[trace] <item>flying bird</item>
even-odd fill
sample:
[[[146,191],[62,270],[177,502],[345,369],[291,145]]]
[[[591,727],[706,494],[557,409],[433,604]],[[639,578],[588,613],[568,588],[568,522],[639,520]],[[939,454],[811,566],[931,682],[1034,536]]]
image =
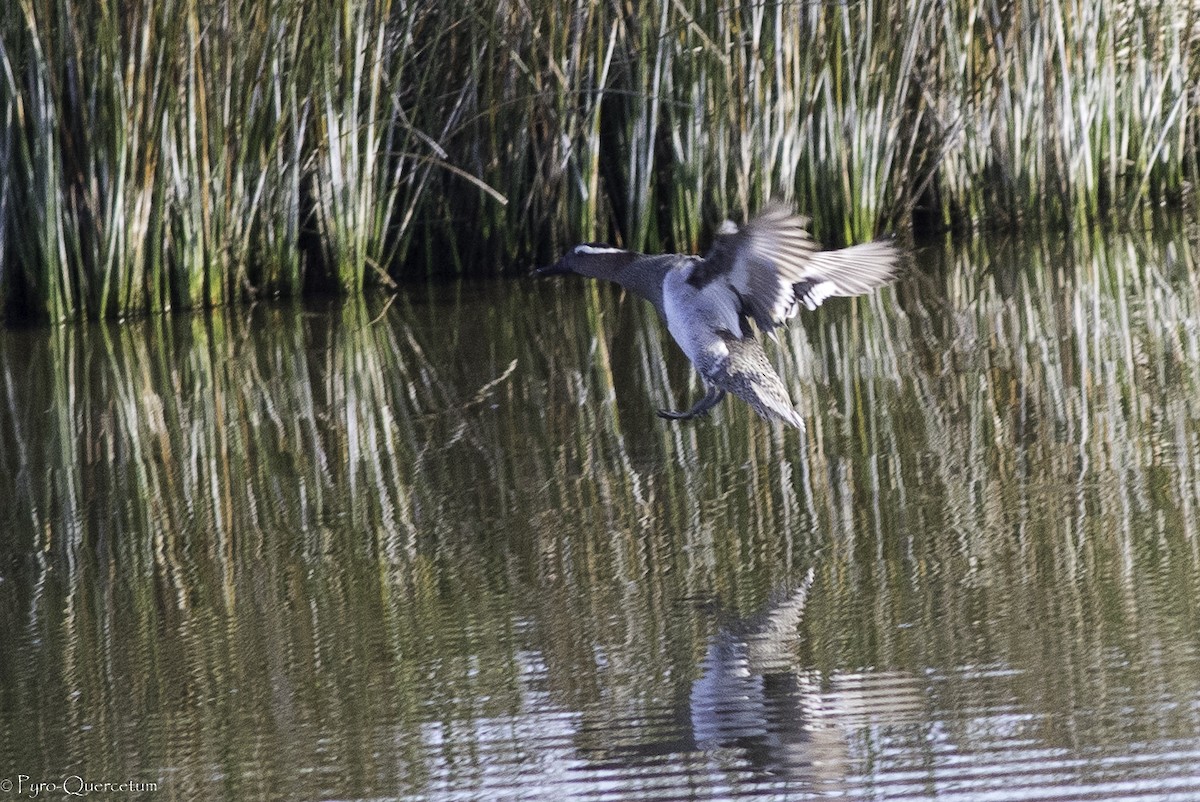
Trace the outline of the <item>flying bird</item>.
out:
[[[703,379],[706,394],[687,411],[658,410],[660,417],[682,421],[706,414],[729,393],[745,401],[763,418],[804,429],[803,419],[795,409],[784,384],[766,356],[755,330],[768,333],[796,315],[801,307],[813,310],[828,298],[861,295],[892,282],[901,263],[898,250],[890,238],[834,250],[822,250],[806,230],[810,220],[774,203],[739,229],[731,220],[723,223],[707,256],[677,254],[647,255],[600,243],[578,244],[553,265],[536,271],[537,275],[572,274],[613,281],[653,304],[671,335]]]

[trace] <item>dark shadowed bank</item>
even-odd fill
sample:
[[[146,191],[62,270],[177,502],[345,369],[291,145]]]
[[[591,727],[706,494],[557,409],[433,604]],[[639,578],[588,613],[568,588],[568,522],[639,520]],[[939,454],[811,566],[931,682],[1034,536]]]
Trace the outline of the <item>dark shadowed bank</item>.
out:
[[[433,273],[495,272],[544,260],[567,240],[608,239],[636,248],[695,248],[727,210],[742,214],[777,196],[813,214],[815,234],[832,243],[864,238],[884,227],[931,229],[1029,224],[1085,224],[1184,199],[1197,174],[1197,13],[1190,4],[966,0],[893,2],[630,3],[487,0],[431,3],[289,0],[11,0],[0,7],[0,272],[3,309],[57,320],[201,306],[316,289],[355,294],[367,286]]]

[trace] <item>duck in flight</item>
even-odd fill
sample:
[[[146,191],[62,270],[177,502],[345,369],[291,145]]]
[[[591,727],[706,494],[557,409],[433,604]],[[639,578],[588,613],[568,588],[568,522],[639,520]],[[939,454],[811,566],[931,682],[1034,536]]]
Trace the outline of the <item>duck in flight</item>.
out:
[[[537,275],[574,274],[613,281],[652,303],[674,339],[701,376],[707,393],[688,411],[658,410],[662,418],[684,420],[706,414],[730,392],[747,403],[762,417],[804,429],[804,422],[792,403],[784,383],[773,368],[751,326],[768,333],[796,315],[802,305],[811,311],[828,298],[861,295],[893,281],[900,263],[898,250],[891,240],[880,240],[835,250],[822,251],[807,232],[808,219],[781,205],[770,205],[741,229],[728,220],[721,226],[707,256],[673,254],[646,255],[599,243],[579,244],[552,266],[537,270]]]

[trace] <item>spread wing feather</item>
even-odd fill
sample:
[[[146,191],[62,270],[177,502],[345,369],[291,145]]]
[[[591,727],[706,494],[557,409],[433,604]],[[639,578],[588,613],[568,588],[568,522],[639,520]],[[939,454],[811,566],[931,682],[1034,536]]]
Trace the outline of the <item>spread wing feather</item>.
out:
[[[813,310],[828,297],[859,295],[889,283],[899,268],[899,255],[891,241],[883,240],[831,251],[822,251],[807,231],[808,218],[793,214],[784,206],[771,204],[739,231],[730,224],[723,227],[706,259],[694,269],[688,281],[702,290],[709,285],[731,289],[739,298],[742,314],[754,319],[761,330],[768,331],[796,315],[801,304]]]

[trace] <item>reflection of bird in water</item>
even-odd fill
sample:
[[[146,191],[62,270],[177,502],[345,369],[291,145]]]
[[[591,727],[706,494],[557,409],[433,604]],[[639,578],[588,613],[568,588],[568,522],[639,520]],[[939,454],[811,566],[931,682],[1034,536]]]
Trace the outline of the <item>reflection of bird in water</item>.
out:
[[[761,416],[803,429],[803,420],[794,408],[784,384],[769,361],[750,324],[767,333],[796,315],[801,306],[814,309],[829,297],[865,294],[892,281],[899,266],[899,253],[891,241],[878,241],[822,252],[806,230],[808,220],[779,205],[770,205],[741,229],[728,220],[721,226],[709,253],[704,257],[676,254],[646,255],[598,243],[579,244],[553,265],[537,271],[538,275],[575,274],[613,281],[653,303],[672,336],[699,373],[707,391],[705,396],[686,412],[660,410],[660,416],[678,421],[705,414],[730,392],[747,403]]]
[[[826,772],[846,764],[845,743],[823,728],[814,729],[809,711],[816,688],[795,670],[796,652],[799,641],[798,627],[805,610],[813,575],[811,570],[803,582],[788,595],[755,616],[719,630],[709,642],[700,677],[693,683],[689,700],[692,732],[696,750],[735,748],[753,765],[785,777],[818,781],[832,779]]]
[[[633,759],[696,751],[720,752],[730,750],[754,768],[776,777],[822,785],[829,790],[845,778],[850,768],[848,732],[863,727],[912,721],[925,704],[924,691],[914,676],[892,673],[837,674],[824,681],[817,671],[800,670],[796,664],[799,624],[803,616],[813,578],[811,569],[802,583],[759,614],[722,628],[711,638],[701,666],[701,676],[692,684],[686,707],[675,720],[685,732],[649,743],[605,750],[606,759],[628,765]]]

